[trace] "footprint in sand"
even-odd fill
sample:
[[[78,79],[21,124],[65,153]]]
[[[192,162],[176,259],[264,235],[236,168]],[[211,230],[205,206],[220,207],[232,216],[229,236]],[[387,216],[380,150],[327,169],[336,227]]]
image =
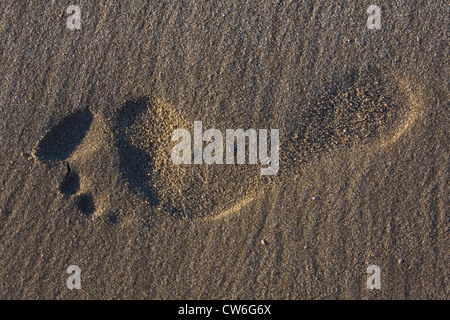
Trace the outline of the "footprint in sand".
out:
[[[377,147],[393,142],[406,122],[411,123],[411,111],[405,105],[412,106],[404,85],[399,79],[387,79],[372,74],[368,77],[361,76],[350,80],[346,79],[325,92],[307,107],[307,112],[297,119],[298,127],[281,137],[280,157],[281,167],[278,175],[271,177],[260,177],[258,165],[174,165],[170,157],[172,148],[176,142],[171,142],[171,133],[178,128],[192,128],[192,122],[187,120],[171,105],[157,98],[145,97],[125,103],[118,114],[114,131],[116,144],[120,155],[121,174],[135,192],[144,196],[153,205],[160,205],[172,216],[184,219],[216,219],[232,214],[264,192],[264,187],[270,182],[281,182],[289,178],[303,163],[311,161],[334,149],[346,150],[358,143],[372,144]]]
[[[172,163],[171,152],[176,142],[171,141],[172,132],[178,128],[192,128],[192,121],[187,120],[170,104],[155,97],[145,97],[125,102],[117,113],[113,127],[109,128],[113,143],[118,150],[120,175],[133,192],[141,196],[152,206],[162,208],[175,218],[192,220],[217,219],[232,214],[264,193],[264,187],[269,183],[281,183],[295,173],[303,163],[313,161],[330,150],[339,149],[345,150],[361,142],[379,147],[395,142],[420,115],[420,91],[414,91],[400,78],[375,77],[372,73],[369,77],[360,76],[354,79],[342,81],[324,92],[319,98],[308,105],[295,121],[298,125],[294,130],[281,134],[280,159],[280,170],[277,176],[260,176],[260,165],[176,165]],[[93,149],[79,145],[95,145],[104,141],[96,135],[106,129],[99,125],[98,132],[94,129],[88,142],[82,142],[93,121],[93,114],[85,109],[68,116],[50,130],[38,144],[35,156],[43,162],[66,161],[78,148],[83,158]],[[67,164],[67,173],[58,188],[66,198],[76,194],[80,191],[79,174]],[[90,216],[97,210],[94,198],[87,188],[76,197],[76,205],[81,213]],[[109,213],[106,220],[111,224],[117,224],[118,214]],[[222,131],[226,129],[204,123],[204,127],[213,127]]]

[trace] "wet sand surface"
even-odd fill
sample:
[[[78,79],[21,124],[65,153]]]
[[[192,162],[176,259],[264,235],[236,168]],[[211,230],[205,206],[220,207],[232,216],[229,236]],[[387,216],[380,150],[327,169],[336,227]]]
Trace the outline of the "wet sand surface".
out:
[[[366,29],[368,1],[229,1],[80,1],[82,30],[69,30],[66,26],[68,1],[21,1],[0,3],[0,247],[0,299],[449,299],[449,112],[448,5],[443,1],[383,1],[381,30]],[[277,175],[260,176],[260,165],[173,165],[170,158],[172,130],[180,127],[191,130],[196,120],[206,128],[280,129],[280,167]],[[82,290],[69,290],[66,286],[68,265],[77,265],[81,268]],[[381,290],[366,289],[366,268],[372,264],[381,268]]]

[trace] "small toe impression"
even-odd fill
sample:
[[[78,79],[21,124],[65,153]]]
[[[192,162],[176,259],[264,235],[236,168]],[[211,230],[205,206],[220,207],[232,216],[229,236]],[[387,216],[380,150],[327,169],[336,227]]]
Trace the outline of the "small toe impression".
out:
[[[77,204],[78,210],[83,214],[89,217],[90,216],[95,212],[95,203],[93,198],[92,195],[88,194],[83,194],[78,197],[76,202]]]
[[[72,171],[65,176],[60,185],[59,188],[60,193],[67,197],[72,195],[79,191],[80,185],[80,180],[79,176],[76,172]]]

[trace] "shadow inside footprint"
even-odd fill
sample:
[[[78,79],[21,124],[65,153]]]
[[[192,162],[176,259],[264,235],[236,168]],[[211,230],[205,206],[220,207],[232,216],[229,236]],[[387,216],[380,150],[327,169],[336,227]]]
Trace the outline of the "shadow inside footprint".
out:
[[[37,158],[43,161],[47,160],[52,161],[61,161],[67,159],[75,150],[80,143],[81,143],[90,127],[93,120],[93,115],[87,108],[82,110],[77,111],[63,119],[50,130],[39,143],[35,155],[36,153]]]
[[[116,145],[119,151],[120,157],[120,172],[128,182],[132,190],[145,196],[151,205],[157,205],[159,202],[156,191],[148,184],[148,179],[152,169],[152,159],[149,154],[133,145],[131,138],[126,131],[136,120],[142,113],[146,111],[150,100],[146,96],[137,100],[125,102],[120,111],[116,120]]]
[[[107,224],[114,225],[118,224],[119,218],[117,214],[117,213],[112,212],[110,213],[106,216],[106,220]]]
[[[76,201],[78,209],[81,213],[89,217],[89,216],[93,214],[95,210],[95,204],[92,195],[88,194],[83,194],[79,196],[78,197]]]
[[[66,197],[70,196],[74,194],[79,190],[80,186],[80,182],[79,175],[74,171],[70,171],[64,178],[61,183],[59,187],[59,191]]]
[[[170,104],[156,97],[146,98],[126,102],[118,114],[115,131],[116,141],[120,156],[120,170],[124,179],[136,193],[143,195],[151,205],[159,205],[175,219],[203,219],[213,217],[234,206],[236,202],[253,197],[260,184],[259,168],[255,166],[233,166],[217,164],[207,165],[182,165],[174,164],[171,157],[172,151],[177,142],[172,140],[172,133],[179,128],[188,128],[192,125]]]

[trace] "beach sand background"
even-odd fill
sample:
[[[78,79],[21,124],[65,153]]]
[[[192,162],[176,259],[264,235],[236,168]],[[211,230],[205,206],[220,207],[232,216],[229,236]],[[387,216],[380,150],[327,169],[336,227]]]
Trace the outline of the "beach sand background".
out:
[[[367,30],[367,7],[374,1],[126,1],[80,1],[82,30],[66,29],[68,1],[3,1],[0,5],[0,282],[0,299],[449,299],[449,133],[448,5],[443,1],[382,1],[382,30]],[[169,136],[176,126],[191,128],[195,120],[202,120],[205,128],[280,128],[280,172],[275,176],[260,177],[259,166],[208,166],[174,167],[169,161]],[[82,290],[70,290],[66,286],[68,265],[81,267]],[[368,265],[381,267],[381,290],[366,289]]]

